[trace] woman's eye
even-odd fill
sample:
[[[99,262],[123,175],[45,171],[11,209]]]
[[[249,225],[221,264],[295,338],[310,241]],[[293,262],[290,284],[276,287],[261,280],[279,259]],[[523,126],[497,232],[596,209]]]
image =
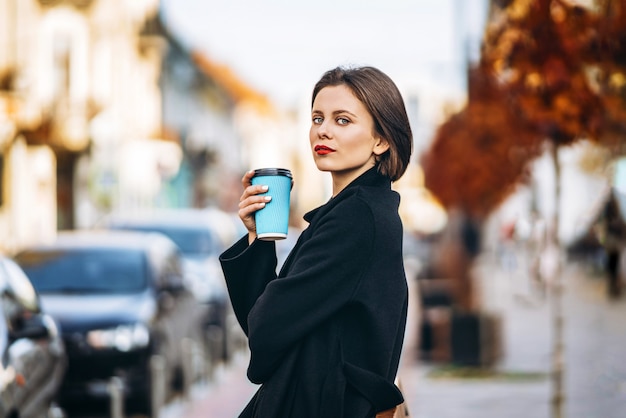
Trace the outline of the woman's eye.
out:
[[[350,122],[347,118],[339,117],[341,118],[337,118],[337,123],[340,125],[346,125],[350,123]]]
[[[312,122],[315,124],[321,124],[323,120],[323,118],[318,116],[312,118]]]

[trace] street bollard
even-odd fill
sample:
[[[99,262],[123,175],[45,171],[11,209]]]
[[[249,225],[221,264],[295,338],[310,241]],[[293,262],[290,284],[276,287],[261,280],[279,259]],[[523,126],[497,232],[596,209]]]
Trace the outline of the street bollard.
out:
[[[220,364],[223,358],[223,341],[224,335],[223,330],[216,326],[209,326],[206,332],[207,343],[209,348],[210,367],[210,371],[209,371],[211,378],[214,377],[217,365]]]
[[[108,386],[108,390],[110,398],[110,418],[124,418],[124,401],[123,384],[120,378],[116,376],[110,378]]]
[[[206,367],[206,358],[204,344],[193,339],[192,360],[192,369],[193,371],[192,375],[193,379],[192,382],[201,382],[204,380]]]
[[[228,345],[232,348],[233,353],[238,352],[245,353],[248,348],[247,342],[247,338],[236,319],[235,315],[229,315],[226,322],[229,330],[229,334],[232,342]]]
[[[166,382],[165,371],[166,361],[162,355],[152,355],[150,359],[151,380],[151,405],[152,417],[155,418],[159,416],[161,409],[165,403],[166,389]]]
[[[183,399],[188,399],[190,395],[190,391],[192,383],[194,379],[194,353],[193,340],[189,338],[184,338],[181,340],[182,360],[182,395]]]
[[[213,353],[211,339],[209,335],[209,330],[207,329],[204,333],[202,346],[204,361],[202,372],[203,374],[203,379],[205,382],[209,382],[213,379],[214,375],[215,361],[213,357]]]

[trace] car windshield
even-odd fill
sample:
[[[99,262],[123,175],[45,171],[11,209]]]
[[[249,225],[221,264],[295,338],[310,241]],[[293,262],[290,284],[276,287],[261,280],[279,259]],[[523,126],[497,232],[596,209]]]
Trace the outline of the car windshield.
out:
[[[64,251],[26,252],[17,256],[16,260],[20,265],[32,282],[37,291],[42,294],[53,293],[110,294],[133,293],[144,289],[147,283],[147,269],[144,254],[138,251],[108,249],[106,250],[80,250]]]
[[[185,256],[204,256],[214,254],[220,252],[216,239],[207,229],[197,228],[174,227],[158,225],[152,226],[123,226],[122,229],[129,229],[146,232],[158,232],[170,238],[180,249]]]

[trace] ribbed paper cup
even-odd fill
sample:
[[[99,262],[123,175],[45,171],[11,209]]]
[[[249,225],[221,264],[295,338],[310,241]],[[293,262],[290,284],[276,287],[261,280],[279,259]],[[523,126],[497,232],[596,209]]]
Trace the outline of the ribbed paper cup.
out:
[[[253,185],[268,185],[268,191],[260,195],[268,195],[272,197],[265,207],[259,210],[255,214],[257,237],[262,240],[267,240],[271,241],[283,239],[287,238],[289,220],[290,198],[292,175],[290,170],[281,168],[263,168],[255,170],[254,176],[251,181]]]

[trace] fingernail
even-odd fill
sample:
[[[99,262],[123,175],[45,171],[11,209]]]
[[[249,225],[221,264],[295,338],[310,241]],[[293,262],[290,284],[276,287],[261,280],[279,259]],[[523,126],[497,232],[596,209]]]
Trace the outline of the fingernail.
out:
[[[269,190],[268,189],[268,187],[269,186],[266,185],[262,186],[262,190],[265,191]]]
[[[264,200],[266,201],[270,201],[271,200],[271,196],[265,196]]]

